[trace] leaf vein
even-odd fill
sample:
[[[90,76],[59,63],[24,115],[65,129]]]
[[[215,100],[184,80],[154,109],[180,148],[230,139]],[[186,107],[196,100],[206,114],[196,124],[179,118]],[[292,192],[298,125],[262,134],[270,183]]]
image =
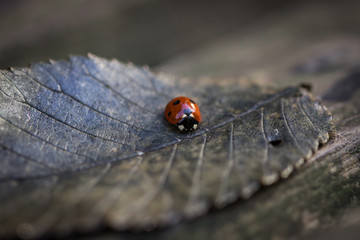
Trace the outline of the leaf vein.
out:
[[[8,151],[25,159],[26,160],[41,166],[46,168],[49,169],[57,171],[56,170],[58,169],[49,166],[41,162],[39,162],[33,159],[18,152],[11,148],[10,148],[2,143],[0,143],[0,144],[2,148],[7,150]],[[1,181],[3,181],[2,179]]]
[[[98,110],[95,108],[89,105],[88,105],[72,96],[68,94],[63,91],[62,92],[56,91],[47,87],[47,86],[43,84],[37,80],[33,78],[27,73],[20,69],[17,69],[20,71],[29,77],[29,78],[48,90],[52,92],[60,93],[67,97],[68,97],[74,101],[79,103],[89,109],[97,113],[113,120],[121,124],[141,130],[149,132],[155,133],[166,136],[170,136],[171,135],[161,132],[155,131],[137,126],[118,119],[110,115]],[[49,75],[56,80],[56,79],[49,71],[48,73]],[[19,89],[20,93],[22,92]],[[25,100],[27,99],[25,98],[24,98]]]
[[[117,95],[122,98],[129,103],[134,105],[135,106],[139,108],[143,111],[147,112],[154,115],[158,115],[158,113],[150,111],[149,110],[149,109],[142,106],[126,97],[118,91],[114,89],[108,84],[106,83],[102,80],[92,74],[88,71],[87,72],[86,74],[85,72],[85,76],[88,76],[108,89]],[[74,71],[72,62],[71,61],[70,66],[71,71]],[[84,67],[88,70],[87,67],[85,65]]]
[[[106,196],[102,197],[102,199],[94,206],[93,210],[89,213],[90,218],[96,218],[100,219],[99,214],[103,217],[107,213],[105,212],[110,211],[110,210],[116,202],[120,196],[124,189],[130,181],[131,177],[138,171],[139,167],[143,161],[143,157],[142,156],[138,156],[135,164],[130,170],[127,174],[119,183],[114,185],[112,189],[108,192]],[[106,175],[110,174],[108,172]]]
[[[302,114],[306,116],[307,120],[308,118],[312,126],[317,132],[322,132],[318,129],[319,128],[315,126],[313,121],[304,109],[302,104],[299,97],[298,99],[297,97],[297,105],[298,105],[300,109]]]
[[[65,148],[59,146],[53,143],[38,136],[20,127],[9,120],[4,118],[4,117],[0,115],[0,118],[4,121],[11,125],[12,125],[17,128],[31,136],[36,138],[54,147],[62,150],[68,153],[76,155],[82,157],[89,158],[89,159],[94,161],[97,159],[94,159],[89,156],[81,154],[75,152],[71,152],[69,151]]]
[[[303,151],[297,139],[293,133],[289,125],[284,108],[284,101],[285,100],[281,99],[281,108],[282,114],[285,124],[286,128],[288,131],[290,135],[293,139],[295,143],[295,144],[298,149],[303,155],[303,156],[307,156],[306,155]]]
[[[267,163],[269,158],[269,150],[268,139],[266,135],[264,123],[264,108],[261,108],[261,132],[265,142],[264,155],[263,164]]]
[[[159,181],[157,185],[153,191],[152,191],[142,199],[141,200],[138,206],[136,211],[141,211],[148,206],[155,197],[159,194],[161,190],[165,185],[167,180],[174,161],[177,149],[177,144],[175,144],[171,153],[168,161],[159,179]]]
[[[196,205],[196,203],[200,201],[199,197],[201,188],[201,178],[204,161],[204,152],[207,141],[207,136],[205,132],[203,139],[203,142],[202,142],[196,167],[193,177],[192,182],[192,184],[189,195],[186,208],[191,212],[192,206]]]
[[[229,143],[228,150],[228,162],[224,170],[221,178],[221,182],[219,188],[217,196],[217,200],[220,204],[224,201],[227,196],[226,194],[226,190],[231,172],[232,171],[235,164],[234,153],[234,145],[233,143],[234,129],[232,121],[230,124],[230,130],[228,139]]]

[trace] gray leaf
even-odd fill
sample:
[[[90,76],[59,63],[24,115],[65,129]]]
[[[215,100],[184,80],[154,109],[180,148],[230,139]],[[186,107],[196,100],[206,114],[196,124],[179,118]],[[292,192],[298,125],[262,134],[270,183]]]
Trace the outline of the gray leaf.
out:
[[[155,75],[145,68],[122,64],[116,60],[109,61],[90,54],[86,57],[73,56],[67,61],[53,61],[49,64],[37,63],[28,68],[13,68],[0,74],[0,97],[1,101],[0,118],[0,236],[33,238],[47,234],[64,234],[74,231],[90,231],[102,226],[109,226],[114,229],[149,229],[168,225],[206,213],[210,207],[223,207],[239,198],[247,199],[262,186],[270,185],[281,178],[286,178],[318,149],[320,143],[326,143],[332,130],[331,116],[324,106],[305,89],[298,87],[292,87],[280,90],[253,85],[241,81],[224,85],[201,83],[197,86],[162,75]],[[180,134],[163,119],[163,108],[170,99],[183,94],[190,96],[198,102],[204,119],[199,130],[189,134]]]

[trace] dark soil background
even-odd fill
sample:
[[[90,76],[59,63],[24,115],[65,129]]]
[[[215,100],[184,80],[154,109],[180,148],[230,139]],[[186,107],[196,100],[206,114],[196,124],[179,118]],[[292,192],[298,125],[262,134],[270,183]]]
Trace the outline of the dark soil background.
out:
[[[51,58],[56,59],[65,58],[70,54],[86,54],[90,52],[108,58],[114,57],[124,61],[130,61],[140,65],[145,64],[151,67],[160,65],[182,54],[196,50],[203,46],[238,32],[244,31],[253,25],[271,15],[276,15],[296,7],[299,3],[281,0],[271,1],[260,0],[224,1],[207,0],[193,1],[189,0],[181,1],[151,0],[126,0],[122,1],[108,0],[101,1],[91,0],[86,1],[82,0],[49,1],[43,0],[1,0],[0,5],[0,68],[11,66],[23,66],[35,61],[45,61]]]

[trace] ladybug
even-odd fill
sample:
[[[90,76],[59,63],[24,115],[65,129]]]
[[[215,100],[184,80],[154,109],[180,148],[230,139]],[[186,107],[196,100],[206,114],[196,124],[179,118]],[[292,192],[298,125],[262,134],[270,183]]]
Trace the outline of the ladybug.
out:
[[[201,121],[201,116],[199,108],[197,104],[191,99],[183,96],[179,96],[171,100],[167,105],[164,112],[165,117],[168,122],[174,125],[182,132],[190,132],[196,130],[198,126]]]

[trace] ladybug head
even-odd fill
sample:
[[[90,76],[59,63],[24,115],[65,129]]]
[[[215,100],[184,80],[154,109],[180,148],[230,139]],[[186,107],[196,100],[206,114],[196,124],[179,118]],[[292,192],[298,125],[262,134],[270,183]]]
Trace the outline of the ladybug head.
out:
[[[184,132],[188,132],[196,130],[198,126],[199,122],[199,121],[195,119],[193,114],[191,110],[190,109],[186,109],[183,111],[183,115],[182,118],[176,125],[180,131]]]

